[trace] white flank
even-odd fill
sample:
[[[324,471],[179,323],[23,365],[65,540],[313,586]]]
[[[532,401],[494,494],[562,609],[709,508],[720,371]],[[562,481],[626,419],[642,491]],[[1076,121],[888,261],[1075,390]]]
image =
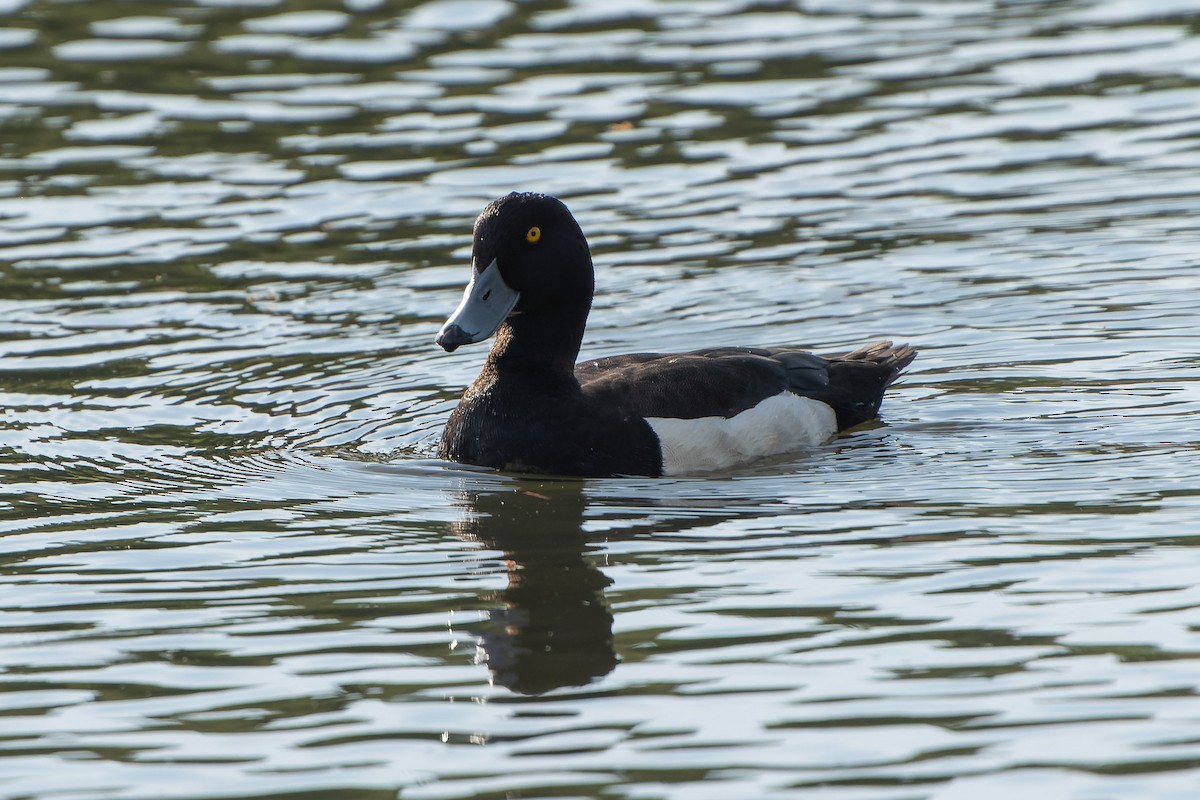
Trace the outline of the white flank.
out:
[[[835,413],[829,405],[818,401],[785,392],[763,400],[757,405],[730,418],[708,417],[694,419],[646,418],[659,438],[663,456],[663,474],[668,476],[722,470],[769,456],[782,454],[814,446],[829,440],[837,431]]]

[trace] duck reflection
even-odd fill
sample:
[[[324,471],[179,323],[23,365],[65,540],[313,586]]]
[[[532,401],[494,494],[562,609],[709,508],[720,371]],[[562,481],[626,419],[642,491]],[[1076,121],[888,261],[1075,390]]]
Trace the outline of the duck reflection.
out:
[[[560,687],[585,685],[610,672],[618,662],[613,646],[613,617],[606,604],[602,590],[612,582],[585,558],[586,539],[582,529],[585,501],[582,482],[521,481],[480,491],[464,490],[461,495],[466,517],[452,524],[453,533],[505,552],[508,586],[499,593],[500,606],[492,610],[482,632],[478,657],[487,664],[494,682],[521,694],[540,694]]]

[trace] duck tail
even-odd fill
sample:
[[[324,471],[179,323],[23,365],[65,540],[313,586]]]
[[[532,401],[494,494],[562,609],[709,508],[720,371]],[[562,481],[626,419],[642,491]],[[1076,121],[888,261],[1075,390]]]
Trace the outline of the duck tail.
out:
[[[888,374],[884,387],[891,385],[912,362],[918,354],[917,350],[908,344],[894,345],[889,339],[864,346],[844,355],[829,358],[833,361],[845,361],[868,362],[886,370]]]
[[[906,344],[896,346],[890,341],[881,341],[860,348],[844,355],[828,357],[829,385],[824,397],[818,397],[830,405],[836,412],[839,430],[846,430],[878,417],[885,390],[894,382],[917,355],[917,350]]]

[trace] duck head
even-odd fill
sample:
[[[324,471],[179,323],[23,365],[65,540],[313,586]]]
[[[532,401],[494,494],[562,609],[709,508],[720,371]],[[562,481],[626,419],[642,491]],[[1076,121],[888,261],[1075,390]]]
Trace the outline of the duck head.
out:
[[[435,342],[449,353],[462,345],[483,341],[493,335],[506,321],[517,318],[565,312],[586,319],[595,285],[590,251],[582,230],[564,203],[551,196],[534,193],[512,193],[489,204],[475,221],[472,250],[472,276],[460,304],[442,327]]]

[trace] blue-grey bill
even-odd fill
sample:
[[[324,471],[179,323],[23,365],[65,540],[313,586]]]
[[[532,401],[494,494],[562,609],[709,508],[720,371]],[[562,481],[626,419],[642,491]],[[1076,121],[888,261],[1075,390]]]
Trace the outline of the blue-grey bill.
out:
[[[473,274],[459,305],[439,331],[436,343],[448,352],[453,352],[459,346],[483,341],[495,333],[519,300],[519,294],[504,282],[495,259],[481,271]]]

